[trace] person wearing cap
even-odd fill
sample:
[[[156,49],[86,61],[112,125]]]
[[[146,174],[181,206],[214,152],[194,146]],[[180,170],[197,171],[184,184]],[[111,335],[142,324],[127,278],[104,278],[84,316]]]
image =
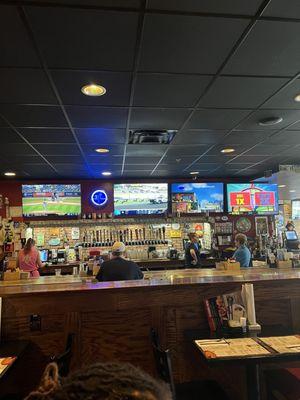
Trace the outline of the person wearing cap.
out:
[[[239,262],[241,267],[250,267],[251,255],[250,251],[246,245],[247,241],[247,239],[246,235],[240,233],[235,236],[235,244],[237,248],[237,249],[233,255],[234,259]]]
[[[98,281],[113,281],[134,280],[143,279],[143,274],[140,269],[138,265],[132,261],[125,259],[126,248],[123,242],[115,242],[112,247],[112,256],[111,260],[104,262],[101,267],[96,277]]]

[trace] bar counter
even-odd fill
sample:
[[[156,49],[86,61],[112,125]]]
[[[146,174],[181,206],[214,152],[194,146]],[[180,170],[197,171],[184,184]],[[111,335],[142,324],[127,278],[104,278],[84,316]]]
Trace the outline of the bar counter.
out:
[[[72,368],[97,361],[115,360],[128,361],[140,366],[151,373],[155,371],[149,333],[151,326],[157,330],[164,346],[172,349],[174,375],[177,382],[203,378],[218,378],[232,399],[246,398],[243,387],[244,371],[242,367],[232,370],[207,369],[195,352],[192,343],[185,337],[188,330],[207,329],[207,322],[203,306],[203,299],[241,289],[241,283],[253,281],[258,322],[265,327],[281,326],[294,332],[300,332],[300,272],[293,270],[244,270],[233,273],[226,271],[215,271],[209,270],[181,270],[152,272],[146,273],[146,279],[138,281],[95,283],[85,283],[79,278],[71,276],[43,277],[22,282],[0,282],[0,295],[3,299],[2,310],[2,340],[29,340],[39,349],[32,361],[29,382],[33,385],[38,379],[49,356],[62,353],[67,333],[75,333],[75,341],[72,360]],[[32,315],[37,317],[41,323],[36,326],[31,323]]]

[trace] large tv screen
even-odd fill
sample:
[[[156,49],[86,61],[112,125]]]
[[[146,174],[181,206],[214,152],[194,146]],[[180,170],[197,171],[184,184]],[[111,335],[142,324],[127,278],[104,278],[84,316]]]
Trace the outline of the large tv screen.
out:
[[[223,202],[224,200],[223,187],[223,183],[176,183],[172,185],[172,212],[190,213],[217,212],[224,212]]]
[[[168,184],[164,183],[140,183],[136,184],[114,184],[114,215],[125,215],[160,214],[164,213],[168,208]]]
[[[81,184],[37,184],[35,185],[22,185],[22,198],[23,214],[25,217],[56,216],[78,216],[81,212]]]
[[[235,214],[247,213],[266,214],[274,214],[278,213],[278,188],[276,184],[247,183],[241,184],[227,184],[227,200],[228,212]]]

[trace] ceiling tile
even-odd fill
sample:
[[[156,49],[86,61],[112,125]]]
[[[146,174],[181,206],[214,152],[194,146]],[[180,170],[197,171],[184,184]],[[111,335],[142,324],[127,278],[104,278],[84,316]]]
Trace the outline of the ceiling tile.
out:
[[[210,163],[196,162],[196,164],[195,162],[191,168],[197,170],[213,170],[217,168],[222,166],[222,164],[218,163]]]
[[[188,109],[167,109],[143,108],[133,108],[130,121],[130,129],[179,129],[191,111]]]
[[[251,112],[251,110],[225,109],[206,109],[202,110],[197,110],[192,117],[188,124],[188,128],[199,129],[221,129],[225,130],[230,129],[234,127],[244,118]]]
[[[61,143],[59,144],[36,144],[35,146],[40,153],[44,155],[49,155],[53,156],[60,155],[64,155],[68,156],[69,154],[74,155],[80,154],[79,148],[78,148],[77,144],[67,144]]]
[[[300,94],[300,79],[297,79],[291,83],[277,94],[272,97],[269,101],[265,103],[263,107],[266,108],[277,108],[286,109],[284,108],[293,109],[300,109],[300,102],[297,102],[294,100],[295,96]]]
[[[167,149],[168,145],[138,145],[130,144],[132,145],[127,145],[126,150],[126,156],[135,157],[135,156],[144,157],[142,156],[149,157],[161,157]]]
[[[126,169],[124,171],[124,176],[134,178],[139,178],[150,177],[150,175],[152,171],[152,169],[150,170],[142,170],[144,169],[134,171]]]
[[[182,156],[199,156],[209,149],[210,145],[195,145],[191,146],[187,145],[174,145],[169,148],[168,154],[167,152],[169,158],[172,154],[172,156],[176,156],[176,158]]]
[[[5,140],[6,143],[24,143],[23,139],[12,129],[8,128],[0,128],[0,140],[2,144]]]
[[[148,156],[142,157],[136,156],[126,156],[126,167],[130,165],[139,165],[141,164],[146,165],[150,165],[157,164],[159,161],[161,157],[156,157]]]
[[[136,37],[138,17],[138,13],[132,13],[104,12],[93,9],[89,10],[57,7],[59,8],[43,7],[29,7],[27,10],[39,45],[41,48],[49,67],[78,68],[83,68],[109,70],[131,70],[133,65],[135,43]]]
[[[298,130],[300,130],[300,119],[297,119],[297,122],[286,129],[289,131]]]
[[[138,0],[126,0],[126,2],[123,1],[125,0],[113,0],[113,2],[110,0],[60,0],[58,4],[69,5],[90,6],[102,7],[117,8],[139,8],[140,6],[140,1]],[[52,3],[57,4],[57,0],[47,0],[47,3]]]
[[[286,127],[292,123],[300,119],[300,110],[281,110],[277,109],[271,110],[263,110],[265,109],[256,111],[247,118],[237,126],[238,131],[239,130],[274,130],[274,129],[278,130]],[[282,117],[283,121],[276,125],[264,126],[259,125],[259,121],[263,119],[275,117]]]
[[[0,113],[9,120],[10,123],[17,127],[63,127],[67,126],[66,121],[60,107],[50,106],[32,106],[26,105],[0,104]]]
[[[183,131],[180,131],[180,132],[176,134],[175,138],[172,143],[173,144],[216,144],[220,142],[226,133],[228,131],[222,130],[187,130]]]
[[[1,89],[0,94],[0,103],[39,104],[57,104],[57,101],[45,74],[42,70],[32,69],[8,68],[0,68],[0,85]]]
[[[269,136],[273,134],[275,131],[270,130],[266,131],[248,131],[244,130],[246,131],[233,131],[226,137],[221,140],[220,143],[225,144],[230,144],[253,145],[257,142],[263,141],[264,140],[268,140]]]
[[[211,76],[181,75],[153,74],[138,74],[134,95],[134,100],[133,104],[136,106],[140,106],[173,107],[189,107],[194,105],[212,78]]]
[[[81,164],[83,163],[83,159],[81,155],[45,155],[46,159],[52,164]]]
[[[33,152],[33,155],[32,153],[28,154],[18,153],[20,154],[14,153],[8,154],[11,161],[12,162],[19,167],[26,164],[41,164],[45,163],[45,160],[40,156],[36,153]]]
[[[221,1],[217,0],[184,0],[186,1],[178,0],[148,0],[148,8],[152,9],[161,10],[192,12],[212,13],[233,14],[237,14],[254,15],[261,3],[261,0],[254,0],[243,2],[236,0],[226,0],[226,2]]]
[[[31,143],[50,143],[54,144],[59,143],[74,143],[74,139],[72,134],[69,129],[44,129],[34,128],[36,129],[30,128],[19,128],[18,131]]]
[[[295,22],[267,21],[258,21],[246,39],[241,47],[237,50],[235,54],[229,61],[223,72],[228,74],[245,75],[271,75],[292,76],[299,72],[300,56],[298,39],[300,34],[300,25]]]
[[[147,171],[151,172],[154,168],[157,165],[155,164],[138,164],[134,165],[128,164],[126,162],[125,167],[125,173],[128,172]]]
[[[0,154],[11,157],[12,156],[25,155],[29,156],[33,155],[37,155],[33,148],[31,147],[25,143],[12,143],[2,142],[1,146],[0,147]]]
[[[64,104],[75,105],[88,105],[121,106],[128,106],[130,94],[131,74],[127,73],[84,71],[63,71],[55,70],[51,72],[56,86]],[[81,88],[86,85],[91,83],[100,85],[106,88],[106,94],[102,96],[86,96],[81,92]]]
[[[0,65],[9,67],[13,66],[36,67],[40,65],[38,58],[34,50],[34,48],[28,36],[25,28],[19,16],[17,7],[7,6],[2,5],[0,9],[0,35],[1,39],[0,44]]]
[[[95,154],[97,155],[86,155],[86,156],[88,163],[96,165],[109,164],[122,164],[123,160],[123,155],[117,155],[107,154],[99,155]]]
[[[253,148],[246,153],[244,154],[247,155],[268,155],[272,156],[273,155],[280,154],[283,152],[288,150],[290,146],[291,145],[278,145],[268,144],[267,146],[263,144],[264,145],[258,145]]]
[[[267,16],[285,18],[295,18],[300,19],[300,4],[298,0],[289,0],[287,4],[285,1],[279,0],[272,0],[269,4],[265,11],[264,10],[263,16]]]
[[[67,106],[66,109],[69,116],[74,127],[77,128],[126,128],[126,123],[128,110],[120,108],[95,107],[79,106]]]
[[[208,92],[200,101],[199,107],[231,108],[256,108],[266,100],[271,95],[288,81],[288,79],[272,78],[236,77],[228,77],[222,76],[217,79]]]
[[[226,162],[234,158],[234,156],[226,154],[219,153],[218,155],[205,155],[200,158],[198,162],[201,163],[217,163],[217,164],[221,163],[221,164]]]
[[[83,129],[74,129],[77,136],[79,143],[84,144],[91,144],[95,145],[100,144],[104,145],[111,144],[124,144],[126,140],[126,129],[111,129],[89,128],[85,128]]]
[[[230,165],[231,163],[234,164],[247,163],[253,164],[258,163],[265,160],[267,156],[263,155],[250,155],[249,152],[234,158],[230,160],[229,161]]]
[[[140,70],[144,71],[167,72],[200,73],[215,73],[226,57],[231,48],[242,33],[249,22],[248,20],[217,18],[204,18],[196,16],[162,15],[146,15],[142,45],[142,50],[140,64]]]
[[[174,152],[171,149],[167,152],[162,161],[162,164],[170,165],[172,164],[176,164],[180,166],[190,164],[193,160],[197,158],[197,155],[188,155],[181,151],[180,149],[176,151],[176,145],[171,148],[175,148]]]
[[[300,145],[300,130],[298,131],[283,131],[276,135],[271,138],[271,140],[272,144],[276,144],[283,145],[287,144],[290,145]]]
[[[23,164],[24,171],[26,171],[31,177],[46,178],[56,177],[58,176],[57,172],[55,172],[53,168],[51,168],[48,164],[44,163],[42,164]]]

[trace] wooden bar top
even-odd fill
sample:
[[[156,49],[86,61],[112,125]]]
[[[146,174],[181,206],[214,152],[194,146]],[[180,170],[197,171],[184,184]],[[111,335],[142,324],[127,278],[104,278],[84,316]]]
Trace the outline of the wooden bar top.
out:
[[[83,282],[86,278],[75,277],[71,276],[45,277],[35,278],[22,281],[4,281],[0,282],[0,296],[2,297],[22,294],[58,292],[68,291],[68,292],[116,289],[128,289],[153,287],[183,285],[207,285],[223,283],[238,282],[273,281],[283,280],[300,279],[300,271],[295,270],[281,271],[270,269],[252,269],[251,270],[245,269],[235,272],[219,271],[208,269],[194,270],[196,269],[187,269],[183,271],[174,270],[166,272],[162,275],[162,271],[156,273],[150,272],[146,274],[145,279],[134,281],[120,281],[95,283],[89,282]]]

